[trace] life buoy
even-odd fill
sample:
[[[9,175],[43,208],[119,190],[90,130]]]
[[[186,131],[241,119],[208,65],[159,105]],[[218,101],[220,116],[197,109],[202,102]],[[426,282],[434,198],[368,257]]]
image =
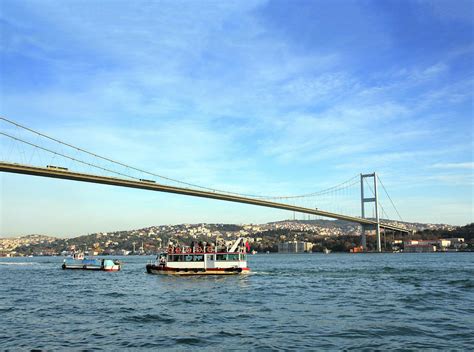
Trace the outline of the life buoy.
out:
[[[180,247],[176,247],[175,249],[175,253],[179,254],[180,252],[181,254],[181,248]]]
[[[192,250],[189,246],[187,249],[186,247],[186,253],[188,253],[188,254],[192,252]]]
[[[211,246],[207,246],[206,252],[207,251],[209,253],[213,252],[212,251],[212,247]]]
[[[202,253],[202,249],[199,245],[196,250],[197,253]]]
[[[171,247],[169,247],[167,252],[169,253],[167,254],[172,254],[173,252],[173,248]]]

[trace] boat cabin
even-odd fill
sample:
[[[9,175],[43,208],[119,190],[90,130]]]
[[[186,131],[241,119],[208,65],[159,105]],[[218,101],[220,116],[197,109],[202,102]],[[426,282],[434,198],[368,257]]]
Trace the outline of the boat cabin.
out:
[[[188,246],[169,246],[166,252],[160,253],[157,257],[156,262],[147,265],[147,273],[174,274],[178,274],[182,275],[189,274],[227,274],[248,272],[246,247],[240,238],[230,248],[223,246],[201,244]]]

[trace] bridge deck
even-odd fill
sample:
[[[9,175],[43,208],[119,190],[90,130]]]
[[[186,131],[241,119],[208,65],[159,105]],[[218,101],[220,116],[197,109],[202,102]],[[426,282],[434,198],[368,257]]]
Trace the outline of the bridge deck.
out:
[[[367,225],[376,225],[376,222],[372,220],[338,214],[317,209],[313,209],[295,206],[282,203],[272,202],[259,199],[244,197],[221,193],[171,186],[148,182],[123,179],[119,178],[74,172],[63,170],[38,167],[12,163],[0,162],[0,171],[21,174],[71,180],[91,183],[95,183],[123,187],[142,189],[146,190],[179,194],[197,197],[207,198],[240,203],[250,204],[260,206],[286,210],[315,215]],[[404,232],[408,232],[409,230],[392,225],[380,223],[380,227],[386,229]]]

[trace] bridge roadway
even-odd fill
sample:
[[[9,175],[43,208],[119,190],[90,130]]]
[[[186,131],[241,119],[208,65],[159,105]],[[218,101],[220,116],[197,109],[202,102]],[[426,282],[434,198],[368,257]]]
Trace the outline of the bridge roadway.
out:
[[[316,209],[307,208],[280,203],[215,192],[205,191],[165,185],[154,183],[104,176],[61,170],[31,166],[14,163],[0,162],[0,171],[4,172],[63,179],[116,186],[141,189],[153,191],[172,193],[191,196],[241,203],[286,210],[315,215],[351,222],[358,223],[369,228],[376,225],[376,222],[372,220],[339,214]],[[380,228],[403,232],[408,232],[409,230],[392,225],[380,223]]]

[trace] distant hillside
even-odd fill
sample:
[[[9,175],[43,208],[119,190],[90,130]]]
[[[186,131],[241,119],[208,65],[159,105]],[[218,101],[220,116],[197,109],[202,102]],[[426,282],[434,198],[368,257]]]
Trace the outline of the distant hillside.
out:
[[[397,221],[386,219],[381,218],[380,221],[387,224],[396,225],[408,229],[418,231],[422,231],[428,229],[440,229],[450,231],[448,230],[453,230],[458,227],[452,225],[444,224],[439,224],[423,223],[413,222]],[[268,224],[279,224],[287,222],[315,225],[319,226],[323,228],[353,228],[354,226],[358,227],[358,225],[351,222],[346,221],[342,220],[328,220],[319,219],[315,220],[287,220],[275,222],[271,222]]]
[[[451,230],[439,229],[426,229],[422,231],[417,232],[413,237],[413,239],[424,239],[449,238],[464,238],[466,242],[470,242],[474,241],[474,222],[465,226],[455,228]]]
[[[153,226],[140,229],[97,233],[70,238],[57,238],[49,236],[31,235],[15,238],[0,239],[0,255],[57,255],[79,250],[100,254],[155,253],[159,251],[170,242],[187,244],[193,241],[202,241],[213,242],[218,236],[228,240],[241,236],[249,238],[252,244],[252,248],[261,251],[275,251],[279,242],[291,240],[301,240],[320,244],[317,248],[328,247],[344,251],[350,247],[359,245],[361,229],[359,225],[345,221],[335,220],[286,220],[264,224],[189,224]],[[439,224],[426,224],[399,222],[384,220],[383,221],[417,231],[413,238],[427,239],[453,237],[464,237],[468,243],[473,237],[473,224],[461,227]],[[373,241],[370,235],[368,241],[368,248],[373,246]]]

